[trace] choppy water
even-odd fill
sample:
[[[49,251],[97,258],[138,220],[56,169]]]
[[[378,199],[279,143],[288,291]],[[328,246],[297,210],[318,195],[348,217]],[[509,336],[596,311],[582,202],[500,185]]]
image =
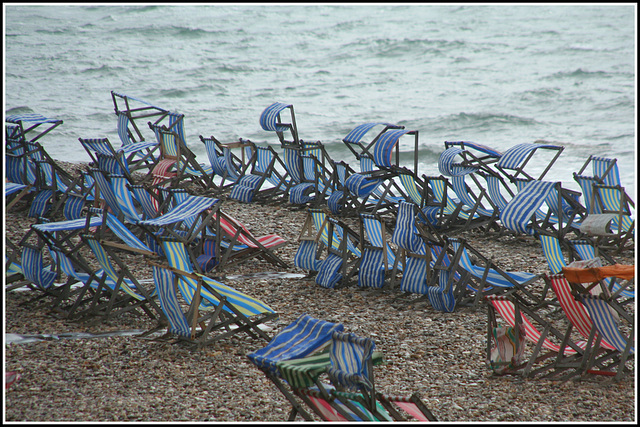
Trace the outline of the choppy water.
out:
[[[572,175],[592,153],[618,159],[623,183],[630,194],[635,194],[636,148],[636,5],[468,5],[398,5],[373,4],[360,6],[324,5],[98,6],[5,6],[5,113],[36,112],[65,122],[42,140],[52,157],[67,160],[89,160],[76,139],[106,137],[118,142],[110,90],[115,90],[185,114],[187,141],[203,163],[207,159],[198,135],[214,135],[223,142],[242,137],[276,144],[276,136],[261,130],[257,119],[264,108],[275,101],[293,103],[301,139],[323,141],[334,158],[352,158],[340,141],[356,125],[371,121],[390,121],[420,132],[420,173],[437,174],[437,160],[446,140],[470,140],[503,150],[518,143],[542,140],[566,146],[560,160],[547,176],[577,190]]]

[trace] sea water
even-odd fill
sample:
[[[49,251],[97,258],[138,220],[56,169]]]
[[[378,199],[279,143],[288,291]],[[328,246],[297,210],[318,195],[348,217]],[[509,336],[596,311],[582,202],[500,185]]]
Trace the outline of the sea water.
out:
[[[184,114],[187,143],[204,164],[208,159],[198,135],[213,136],[225,143],[243,137],[259,143],[277,144],[277,136],[261,129],[258,120],[263,109],[274,102],[293,104],[300,138],[325,143],[332,158],[357,163],[341,141],[352,128],[366,122],[391,122],[419,132],[419,174],[438,175],[437,161],[446,141],[470,140],[503,151],[516,144],[541,140],[566,147],[545,179],[561,181],[565,187],[579,189],[572,176],[592,154],[618,159],[622,183],[635,196],[636,156],[636,6],[631,4],[497,5],[372,4],[351,5],[241,4],[214,5],[5,5],[5,114],[36,113],[65,121],[40,141],[56,160],[89,161],[77,138],[107,138],[119,146],[111,89]],[[535,171],[544,167],[544,159],[528,167]],[[401,150],[412,151],[413,140]]]

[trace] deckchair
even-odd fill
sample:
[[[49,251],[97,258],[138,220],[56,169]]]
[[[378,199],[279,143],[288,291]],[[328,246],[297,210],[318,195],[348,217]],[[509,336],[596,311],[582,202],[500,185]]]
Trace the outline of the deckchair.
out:
[[[140,129],[146,127],[138,121],[148,122],[150,118],[154,118],[156,123],[161,123],[169,114],[169,110],[158,106],[151,103],[138,97],[131,96],[120,92],[111,91],[111,95],[115,113],[117,114],[121,113],[128,118],[126,126],[118,126],[118,133],[122,141],[122,145],[125,146],[129,144],[146,140]]]
[[[366,408],[372,411],[376,411],[375,384],[373,373],[373,362],[372,357],[375,344],[370,338],[360,337],[352,333],[333,332],[331,340],[330,356],[331,366],[327,368],[327,373],[331,382],[338,390],[345,391],[362,392],[365,397]]]
[[[571,285],[563,274],[546,275],[546,280],[550,282],[553,290],[556,295],[565,315],[570,322],[570,326],[565,333],[570,334],[575,329],[590,345],[585,348],[585,356],[578,367],[564,378],[570,378],[575,375],[588,373],[595,374],[603,374],[607,375],[611,372],[607,367],[602,365],[604,361],[611,358],[611,352],[617,349],[604,338],[598,334],[596,329],[588,312],[580,300],[573,294]],[[606,356],[600,356],[597,360],[595,357],[598,352],[604,352]],[[597,361],[599,369],[595,370],[593,368]],[[556,367],[562,367],[560,360]],[[571,369],[576,367],[570,365]]]
[[[386,228],[380,217],[368,214],[360,214],[361,226],[361,235],[366,238],[363,245],[362,256],[358,271],[358,287],[382,288],[386,284],[393,286],[396,271],[403,271],[403,266],[398,261],[395,253],[388,243]]]
[[[183,118],[181,114],[173,126],[168,127],[164,125],[160,126],[153,124],[149,121],[149,126],[155,132],[158,143],[160,147],[159,161],[152,171],[151,176],[158,176],[167,171],[166,165],[173,162],[173,167],[172,172],[176,174],[160,184],[156,183],[155,185],[172,186],[179,186],[186,182],[190,182],[199,186],[201,191],[205,193],[209,193],[217,191],[217,187],[213,180],[213,176],[214,172],[211,166],[206,165],[197,161],[196,156],[188,147],[184,139],[181,125],[176,124],[182,122]]]
[[[224,144],[219,141],[213,136],[206,138],[200,135],[200,139],[204,145],[211,167],[215,174],[221,177],[221,180],[216,184],[219,192],[230,190],[235,183],[240,177],[240,173],[246,162],[243,149],[240,158],[231,151],[231,148],[240,145],[238,143]]]
[[[559,352],[565,356],[565,361],[578,360],[582,357],[588,344],[586,341],[578,341],[568,340],[566,334],[562,333],[548,321],[542,318],[534,311],[528,309],[526,305],[519,302],[515,293],[509,296],[499,295],[488,295],[484,297],[488,303],[488,317],[487,360],[490,360],[494,328],[498,327],[496,320],[496,313],[512,328],[517,331],[524,331],[525,338],[534,345],[529,361],[509,369],[505,369],[502,373],[517,374],[532,377],[536,375],[553,369]],[[555,357],[557,357],[550,364],[540,366],[534,369],[534,365]],[[548,336],[554,336],[562,344],[557,344],[549,339]],[[541,333],[531,320],[533,320],[544,328]],[[547,352],[541,352],[543,348]]]
[[[460,267],[469,272],[476,282],[475,286],[469,283],[468,288],[476,294],[476,303],[480,301],[484,296],[492,294],[509,294],[518,292],[522,297],[526,296],[528,302],[537,306],[548,303],[545,299],[549,287],[545,285],[541,291],[534,294],[532,289],[527,288],[537,281],[543,279],[542,275],[525,272],[505,271],[462,238],[451,238],[447,238],[456,253],[454,257],[458,262],[453,263],[454,268],[459,262]],[[477,261],[472,263],[471,254]]]
[[[474,172],[481,171],[493,172],[491,165],[499,161],[504,153],[482,144],[471,141],[444,141],[445,150],[454,147],[458,147],[461,151],[452,156],[456,161],[452,162],[452,166],[465,168],[469,167],[473,168]],[[440,172],[444,175],[449,175],[441,169]]]
[[[522,233],[532,235],[537,233],[548,234],[555,234],[562,237],[559,229],[554,229],[549,219],[550,213],[541,218],[538,210],[554,189],[558,192],[559,182],[532,180],[518,193],[513,197],[502,211],[500,215],[500,219],[503,225],[508,229],[516,233]]]
[[[293,392],[287,386],[277,365],[279,362],[302,358],[322,350],[330,342],[333,331],[342,331],[344,328],[342,324],[333,323],[311,317],[307,314],[303,314],[276,334],[270,342],[263,348],[247,354],[250,361],[265,374],[268,379],[278,388],[292,405],[292,410],[287,420],[293,421],[298,413],[306,420],[313,419],[294,396]]]
[[[360,411],[352,410],[353,405],[349,406],[337,399],[332,385],[321,380],[321,376],[326,372],[326,368],[331,364],[328,346],[325,350],[300,358],[278,361],[276,364],[279,374],[291,388],[293,395],[306,404],[308,408],[322,420],[327,421],[368,421],[375,420],[372,414],[365,415]],[[375,365],[383,362],[383,355],[379,352],[374,352],[372,358]],[[300,414],[307,420],[313,420],[307,410]],[[289,420],[295,420],[296,413],[295,406],[290,415]]]
[[[216,226],[216,230],[219,229],[221,234],[221,238],[217,252],[219,255],[219,261],[218,268],[221,269],[243,262],[256,257],[264,260],[278,267],[288,268],[288,264],[278,255],[274,251],[288,243],[285,239],[275,233],[271,233],[263,236],[256,236],[250,231],[248,227],[228,214],[221,210],[213,216]]]
[[[493,225],[497,219],[499,214],[499,210],[475,176],[480,166],[474,166],[467,161],[456,162],[458,156],[464,155],[465,151],[461,148],[457,146],[452,146],[444,151],[440,156],[438,164],[441,174],[450,177],[453,191],[458,199],[469,218],[466,228],[470,228],[470,226],[488,226]],[[477,196],[472,189],[465,181],[466,175],[472,179],[474,184],[479,190],[479,194]],[[470,219],[475,218],[473,222]]]
[[[243,175],[234,184],[229,197],[240,202],[249,203],[255,200],[264,203],[274,203],[288,200],[282,196],[287,195],[290,186],[289,177],[283,162],[275,151],[271,146],[259,146],[248,140],[241,140],[244,144],[249,144],[253,153],[248,163],[246,168],[242,171]]]
[[[141,220],[135,223],[145,232],[149,242],[154,241],[159,248],[163,245],[159,239],[163,236],[168,236],[181,241],[186,247],[194,263],[201,252],[201,244],[206,235],[215,235],[216,231],[208,229],[214,216],[219,211],[221,200],[213,198],[189,195],[184,189],[175,189],[170,191],[172,203],[168,205],[166,212],[154,218]]]
[[[261,327],[264,323],[278,318],[278,314],[264,302],[257,299],[204,275],[194,273],[192,264],[183,243],[170,238],[162,238],[163,251],[166,255],[168,265],[153,264],[155,267],[167,270],[174,274],[174,285],[178,288],[183,299],[190,306],[186,317],[191,330],[180,329],[179,338],[189,340],[201,347],[233,335],[244,332],[253,337],[258,337],[270,341],[270,337]],[[208,322],[199,333],[195,333],[197,325],[208,320]],[[156,280],[160,279],[164,281],[168,280],[168,274],[156,274]],[[205,313],[202,320],[198,314],[199,310]],[[172,311],[177,312],[178,308],[173,306]],[[171,304],[166,299],[163,304]],[[170,287],[166,283],[160,286]],[[171,317],[167,316],[171,322]]]
[[[495,167],[511,180],[518,178],[522,178],[528,180],[542,180],[564,150],[564,146],[535,142],[533,143],[523,143],[513,146],[506,150],[495,165]],[[525,168],[536,153],[541,149],[551,151],[553,157],[545,162],[545,166],[541,173],[534,178],[533,171],[525,172]],[[544,156],[540,156],[542,161]]]
[[[380,136],[390,129],[404,129],[404,126],[383,122],[369,122],[357,126],[348,133],[342,140],[345,144],[359,161],[361,155],[366,154],[373,158],[372,148],[378,140]],[[369,141],[363,141],[363,138],[372,130],[377,127],[378,129],[383,128]]]
[[[362,256],[361,250],[359,247],[361,238],[359,234],[351,229],[347,224],[333,217],[326,216],[326,224],[323,219],[322,225],[319,225],[317,220],[322,214],[314,216],[314,222],[320,233],[320,237],[327,251],[326,257],[318,269],[318,273],[315,278],[315,282],[322,287],[329,288],[343,287],[349,285],[356,273]]]
[[[109,243],[98,239],[94,234],[81,234],[83,241],[88,245],[105,275],[104,279],[101,284],[103,288],[109,295],[108,301],[101,301],[101,291],[99,286],[94,298],[87,309],[76,314],[79,318],[94,317],[96,321],[109,319],[130,311],[137,312],[138,307],[153,320],[161,318],[163,312],[154,300],[155,296],[154,289],[147,289],[137,277],[141,272],[137,270],[135,275],[131,272],[124,261]],[[116,245],[119,250],[126,248],[126,245]],[[149,250],[144,253],[148,255],[154,254]],[[117,269],[113,264],[111,260],[116,263]]]
[[[620,361],[616,364],[617,372],[614,378],[616,381],[629,374],[633,371],[625,366],[628,359],[635,354],[634,335],[635,322],[631,321],[631,332],[628,337],[621,333],[617,322],[610,309],[612,305],[602,296],[597,296],[586,294],[580,294],[579,297],[586,308],[599,333],[620,352]]]
[[[117,149],[114,148],[108,138],[95,138],[93,139],[79,138],[79,141],[92,160],[94,167],[108,173],[125,176],[133,183],[136,181],[131,173],[141,167],[135,168],[130,167],[126,155],[137,150],[143,150],[151,145],[156,145],[155,141],[151,143],[146,142],[136,143]]]
[[[459,276],[455,270],[444,266],[448,260],[446,250],[441,249],[441,243],[430,236],[416,226],[415,204],[403,202],[398,205],[397,221],[390,241],[398,246],[400,261],[404,264],[399,289],[404,294],[426,295],[433,308],[439,311],[452,312],[461,296],[459,290],[465,280]],[[419,297],[414,303],[424,299]],[[433,274],[434,269],[439,274]]]
[[[299,245],[294,258],[294,265],[299,268],[308,271],[310,275],[317,273],[323,261],[318,258],[322,250],[320,238],[321,236],[321,229],[315,229],[313,215],[311,211],[307,209],[307,215],[297,239]],[[324,215],[320,224],[320,228],[324,227]],[[321,211],[317,211],[319,216]]]
[[[437,201],[429,186],[414,173],[407,168],[403,167],[397,170],[398,176],[403,187],[407,202],[411,202],[417,205],[419,209],[418,216],[418,221],[424,224],[428,224],[432,228],[442,223],[442,217],[446,208],[446,204],[444,200]]]

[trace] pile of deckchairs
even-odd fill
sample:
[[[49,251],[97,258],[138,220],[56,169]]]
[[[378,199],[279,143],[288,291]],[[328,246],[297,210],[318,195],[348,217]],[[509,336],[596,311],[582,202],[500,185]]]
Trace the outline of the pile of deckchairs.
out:
[[[597,373],[622,378],[634,353],[633,326],[624,326],[634,301],[634,274],[616,263],[615,256],[634,247],[635,205],[621,184],[616,160],[592,155],[573,175],[581,192],[545,178],[565,147],[539,142],[517,144],[503,152],[469,141],[446,141],[438,163],[439,177],[418,173],[419,132],[394,123],[372,122],[356,125],[342,140],[354,159],[333,160],[323,142],[301,140],[292,104],[276,102],[266,107],[258,119],[262,129],[277,139],[275,144],[254,142],[246,139],[224,143],[212,136],[199,136],[207,158],[202,163],[185,139],[185,116],[132,96],[111,91],[119,145],[105,137],[77,139],[92,161],[73,175],[59,166],[48,153],[41,139],[63,122],[32,113],[6,117],[5,209],[23,207],[36,222],[20,241],[6,240],[5,262],[7,282],[12,287],[27,285],[37,291],[34,301],[48,301],[52,310],[67,318],[96,322],[129,312],[157,320],[156,330],[167,329],[163,337],[201,347],[241,332],[270,341],[266,328],[278,315],[268,304],[220,282],[221,271],[256,258],[282,270],[291,267],[277,252],[287,241],[275,233],[255,237],[250,228],[225,212],[225,201],[282,205],[306,211],[293,264],[328,290],[353,285],[376,292],[389,292],[397,304],[428,303],[432,309],[449,313],[460,307],[486,307],[488,314],[487,365],[496,373],[576,377]],[[282,360],[261,367],[282,391],[288,382],[294,412],[311,417],[297,402],[301,400],[319,416],[340,419],[400,419],[391,403],[424,407],[414,396],[394,401],[359,384],[355,396],[332,369],[326,368],[332,384],[320,384],[316,377],[299,387]],[[506,235],[538,240],[549,265],[549,272],[511,271],[465,238],[474,234],[499,238]],[[562,310],[566,315],[564,331],[548,318],[548,309]],[[127,259],[142,258],[148,272],[131,271]],[[319,352],[325,367],[340,366],[328,353]],[[304,360],[315,347],[289,358]],[[358,380],[372,385],[371,371]],[[411,168],[399,162],[412,154]],[[574,273],[576,266],[589,272]]]

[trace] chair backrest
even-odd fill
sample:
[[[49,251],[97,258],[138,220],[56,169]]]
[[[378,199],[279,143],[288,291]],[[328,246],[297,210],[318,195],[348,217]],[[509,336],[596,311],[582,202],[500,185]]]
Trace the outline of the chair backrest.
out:
[[[267,131],[273,131],[277,134],[281,144],[290,144],[299,145],[298,133],[293,106],[292,104],[284,104],[286,103],[275,102],[264,109],[260,116],[260,124],[263,129]],[[291,119],[291,123],[283,123],[281,116],[282,112],[287,109],[290,109]],[[288,130],[290,131],[292,139],[291,141],[286,141],[284,137],[284,132]]]
[[[560,244],[560,241],[554,236],[540,234],[539,237],[543,251],[549,267],[552,274],[556,274],[561,273],[562,269],[566,264]]]
[[[504,226],[514,231],[532,235],[535,233],[535,229],[530,223],[532,217],[548,196],[556,184],[556,182],[532,180],[517,194],[513,198],[503,210],[500,215],[500,217]]]
[[[360,337],[352,333],[344,333],[336,331],[332,333],[330,355],[331,366],[326,369],[334,385],[345,390],[356,391],[363,389],[371,391],[374,385],[372,356],[376,345],[372,339],[365,337]]]
[[[425,246],[424,242],[420,237],[415,222],[415,205],[407,202],[399,202],[396,223],[392,236],[391,241],[399,247],[408,251],[421,254],[425,254]]]
[[[48,267],[44,267],[44,258],[41,250],[25,245],[22,251],[22,271],[25,279],[37,285],[41,290],[49,289],[55,281],[57,277],[57,272]]]
[[[586,308],[598,331],[608,343],[615,347],[619,352],[624,352],[630,340],[633,340],[633,335],[627,337],[622,334],[618,326],[618,323],[610,308],[611,308],[607,301],[602,296],[598,296],[587,294],[579,294],[580,299]],[[631,346],[629,352],[635,354],[635,346]]]
[[[170,270],[153,265],[153,277],[161,308],[169,322],[169,332],[187,338],[192,338],[192,330],[183,312],[177,297],[176,290],[174,283],[174,275]]]
[[[366,154],[373,158],[373,154],[368,150],[377,142],[381,135],[390,129],[402,129],[405,127],[389,123],[381,122],[369,122],[357,126],[346,135],[342,140],[348,148],[352,151],[356,158],[360,158],[361,155]],[[361,141],[367,133],[377,126],[382,126],[382,129],[371,141],[367,142]]]
[[[543,178],[553,165],[564,149],[565,147],[551,144],[529,143],[521,143],[509,148],[496,163],[496,167],[508,176],[512,178],[516,178],[523,177],[529,180],[535,179],[540,180]],[[556,151],[554,157],[549,161],[541,174],[536,179],[524,170],[524,169],[532,157],[538,149],[547,149]]]

